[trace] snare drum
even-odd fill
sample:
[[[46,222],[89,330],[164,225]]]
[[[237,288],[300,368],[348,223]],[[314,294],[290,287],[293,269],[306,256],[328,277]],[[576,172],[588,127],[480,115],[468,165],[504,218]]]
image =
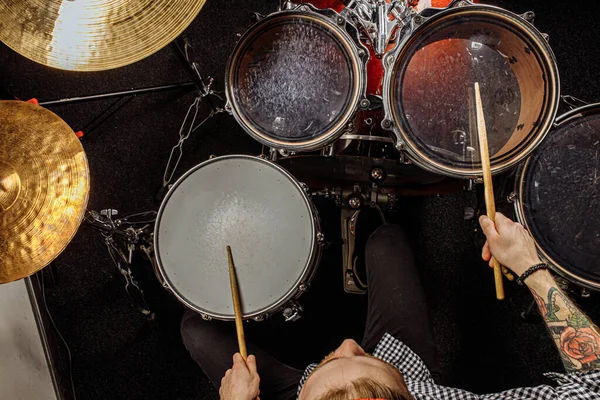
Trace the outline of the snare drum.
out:
[[[528,22],[518,15],[497,7],[480,5],[470,5],[446,9],[428,18],[420,14],[413,19],[415,30],[402,38],[397,48],[384,57],[385,70],[383,100],[386,116],[383,126],[393,130],[399,146],[405,150],[416,164],[433,172],[456,177],[473,177],[482,175],[475,119],[474,83],[479,82],[487,130],[492,174],[501,172],[517,164],[533,151],[550,129],[557,110],[559,95],[559,79],[555,58],[545,38]]]
[[[600,103],[575,109],[559,117],[556,122],[556,126],[518,171],[515,190],[511,197],[515,202],[517,218],[531,233],[535,240],[540,254],[555,271],[572,281],[591,289],[600,291]]]
[[[227,107],[245,131],[262,144],[270,147],[295,151],[306,151],[318,149],[332,142],[344,132],[364,98],[366,69],[369,53],[359,41],[357,30],[333,10],[316,10],[306,4],[296,9],[277,12],[266,17],[255,24],[240,38],[228,62],[226,73],[226,93],[228,101]]]
[[[294,301],[307,289],[320,259],[323,240],[316,212],[302,185],[281,167],[262,158],[240,155],[230,155],[211,159],[195,167],[183,175],[171,188],[160,207],[155,228],[154,244],[159,277],[165,286],[184,304],[207,318],[233,321],[234,317],[230,287],[226,246],[231,246],[237,274],[243,317],[260,320],[282,309],[287,319],[293,317],[296,306]]]

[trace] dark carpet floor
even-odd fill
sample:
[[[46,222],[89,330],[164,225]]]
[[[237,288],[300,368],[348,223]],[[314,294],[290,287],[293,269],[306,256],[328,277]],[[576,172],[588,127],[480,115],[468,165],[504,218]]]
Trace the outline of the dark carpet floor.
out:
[[[422,269],[422,280],[427,294],[444,374],[443,383],[481,393],[546,382],[541,373],[562,368],[558,356],[538,316],[524,322],[519,315],[531,300],[527,290],[512,284],[506,284],[507,300],[502,302],[495,301],[491,273],[479,259],[481,240],[475,221],[463,220],[463,207],[475,205],[476,195],[472,191],[447,195],[403,199],[393,219],[406,226]],[[160,288],[147,264],[140,274],[150,305],[157,313],[157,323],[150,323],[134,309],[124,291],[122,279],[112,264],[100,235],[84,225],[57,261],[59,283],[47,286],[47,304],[72,351],[74,381],[78,399],[216,399],[217,393],[185,351],[179,336],[179,321],[184,309],[170,294]],[[171,147],[176,143],[179,126],[194,95],[190,93],[163,93],[137,97],[82,140],[89,159],[91,178],[89,209],[117,208],[121,215],[158,208],[156,196]],[[301,368],[333,348],[345,337],[360,337],[366,299],[342,293],[339,273],[341,264],[339,209],[325,200],[316,202],[330,243],[310,292],[303,297],[304,318],[295,323],[283,323],[278,319],[250,326],[248,335],[286,362]],[[34,98],[45,100],[187,81],[188,76],[170,47],[132,65],[107,72],[78,73],[55,70],[30,62],[0,43],[0,86],[22,99]],[[538,29],[548,33],[558,61],[563,92],[593,102],[599,100],[600,28],[596,3],[513,0],[493,3],[519,13],[534,10]],[[268,13],[276,9],[277,1],[210,0],[186,33],[195,45],[193,53],[204,74],[215,78],[215,89],[222,90],[225,63],[237,36],[248,26],[252,12]],[[189,138],[177,176],[209,156],[235,153],[258,154],[261,147],[245,134],[230,115],[219,114]],[[112,101],[102,101],[75,105],[50,107],[76,130],[82,129]],[[600,322],[600,304],[596,293],[589,298],[577,300],[596,322]]]

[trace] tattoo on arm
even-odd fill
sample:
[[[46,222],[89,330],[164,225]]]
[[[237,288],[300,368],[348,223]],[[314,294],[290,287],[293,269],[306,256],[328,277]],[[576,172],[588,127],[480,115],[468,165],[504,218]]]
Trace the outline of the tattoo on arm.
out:
[[[600,369],[600,329],[558,288],[553,286],[545,293],[537,293],[531,289],[539,310],[547,325],[551,335],[560,353],[564,366],[568,372]]]

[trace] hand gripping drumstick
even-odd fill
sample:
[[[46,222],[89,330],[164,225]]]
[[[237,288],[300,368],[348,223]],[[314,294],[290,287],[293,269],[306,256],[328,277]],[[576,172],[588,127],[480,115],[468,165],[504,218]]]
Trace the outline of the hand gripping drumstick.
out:
[[[244,333],[241,308],[238,288],[235,267],[234,265],[231,251],[231,247],[227,244],[227,251],[229,267],[230,282],[235,316],[235,322],[240,353],[245,362],[247,358],[247,352]]]
[[[483,177],[486,209],[487,216],[494,222],[496,213],[492,180],[488,144],[486,128],[482,105],[479,83],[475,82],[474,84],[477,128]],[[494,272],[496,295],[498,300],[504,300],[504,292],[501,267],[498,261],[492,255],[492,260]]]

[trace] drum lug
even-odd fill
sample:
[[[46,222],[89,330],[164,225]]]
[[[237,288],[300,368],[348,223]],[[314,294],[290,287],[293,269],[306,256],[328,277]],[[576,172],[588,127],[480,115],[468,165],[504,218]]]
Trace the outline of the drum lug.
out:
[[[288,150],[286,149],[279,149],[278,151],[281,156],[284,157],[288,157],[290,154]]]
[[[209,321],[212,320],[212,317],[208,315],[203,313],[199,313],[203,320]]]
[[[288,322],[294,322],[300,319],[301,317],[302,308],[299,304],[295,302],[292,302],[287,304],[282,313],[285,321]]]
[[[320,245],[324,245],[326,241],[325,236],[323,233],[319,232],[316,235],[316,239],[318,244]]]
[[[549,42],[549,34],[545,33],[541,33],[542,37],[547,41],[545,42]]]
[[[231,114],[232,112],[232,107],[230,102],[228,101],[225,105],[224,107],[225,111],[226,111]]]
[[[303,292],[307,291],[310,285],[309,283],[302,283],[304,284],[300,284],[298,288],[299,292]]]
[[[253,12],[250,18],[251,23],[255,23],[265,18],[265,15],[261,14],[257,12]]]
[[[474,182],[473,179],[467,179],[466,184],[463,188],[466,191],[472,191],[474,186]]]
[[[258,315],[252,318],[255,321],[260,322],[265,320],[265,317],[266,319],[268,315],[266,314],[260,314],[262,315]]]
[[[369,108],[370,104],[370,101],[367,99],[365,98],[360,101],[360,106],[359,106],[361,110],[365,110]]]
[[[217,156],[213,154],[211,154],[208,158],[209,160],[212,159],[216,158]]]
[[[507,197],[507,201],[512,204],[513,204],[517,201],[518,197],[516,193],[517,192],[511,192]]]
[[[329,144],[322,149],[321,154],[322,156],[327,157],[333,157],[334,155],[334,148],[333,144]]]
[[[532,11],[528,11],[520,15],[521,18],[528,22],[532,24],[534,23],[535,13]]]
[[[300,186],[302,189],[304,193],[309,194],[309,188],[307,184],[303,182],[299,182]]]
[[[402,151],[405,149],[405,145],[404,142],[400,141],[398,141],[397,143],[396,141],[395,147],[397,150]]]
[[[457,7],[461,7],[474,5],[474,3],[473,2],[464,0],[458,1],[454,0],[448,7],[448,8]]]
[[[581,297],[584,298],[589,298],[591,295],[590,291],[586,288],[581,288]]]

